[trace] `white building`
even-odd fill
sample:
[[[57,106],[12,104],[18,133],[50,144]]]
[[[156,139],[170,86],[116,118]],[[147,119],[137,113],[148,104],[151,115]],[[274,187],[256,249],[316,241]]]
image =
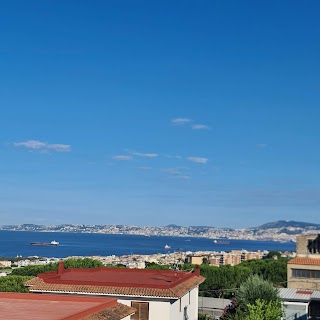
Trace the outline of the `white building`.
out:
[[[11,261],[5,260],[1,260],[0,263],[0,267],[11,267],[11,263],[12,265]]]
[[[198,298],[199,286],[205,279],[200,274],[200,269],[198,268],[193,272],[188,272],[168,270],[148,270],[117,268],[70,269],[64,269],[63,263],[59,263],[58,271],[51,272],[40,274],[35,278],[26,282],[26,284],[31,292],[38,293],[48,293],[71,294],[103,296],[116,298],[120,303],[137,309],[137,312],[131,316],[131,320],[198,320]]]

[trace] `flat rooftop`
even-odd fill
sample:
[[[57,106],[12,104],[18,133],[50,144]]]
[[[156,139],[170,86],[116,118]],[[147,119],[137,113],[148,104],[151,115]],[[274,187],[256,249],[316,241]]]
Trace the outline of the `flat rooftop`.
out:
[[[110,268],[72,269],[64,269],[63,263],[59,263],[58,271],[54,271],[40,274],[35,278],[28,280],[25,284],[31,292],[61,293],[82,294],[90,294],[120,296],[146,296],[170,298],[179,298],[203,282],[206,279],[200,275],[200,270],[198,266],[194,272],[188,272],[168,270],[155,270],[116,268]]]
[[[45,320],[73,320],[84,319],[107,309],[116,309],[118,304],[116,299],[95,297],[82,297],[67,295],[38,294],[18,293],[0,293],[0,319],[31,320]]]
[[[153,270],[137,269],[115,268],[108,268],[104,267],[100,268],[80,269],[65,269],[61,267],[58,272],[49,272],[38,275],[45,283],[66,284],[76,284],[97,285],[123,287],[162,288],[170,288],[195,276],[194,273],[180,271],[166,270]]]

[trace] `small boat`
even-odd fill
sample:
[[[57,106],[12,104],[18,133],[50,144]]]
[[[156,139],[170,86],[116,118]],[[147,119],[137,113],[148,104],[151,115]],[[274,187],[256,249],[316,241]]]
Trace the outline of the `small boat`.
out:
[[[59,242],[58,242],[54,240],[50,242],[32,242],[29,244],[36,246],[58,246],[59,244]]]
[[[167,243],[164,247],[165,250],[167,250],[171,249],[171,245],[170,247]]]
[[[213,240],[213,243],[216,244],[230,244],[230,241],[226,240]]]

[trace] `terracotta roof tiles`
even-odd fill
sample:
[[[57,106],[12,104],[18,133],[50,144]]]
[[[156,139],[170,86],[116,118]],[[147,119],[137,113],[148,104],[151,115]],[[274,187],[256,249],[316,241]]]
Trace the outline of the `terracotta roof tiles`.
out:
[[[288,263],[288,264],[305,265],[309,265],[320,266],[320,259],[314,258],[303,258],[298,257],[291,259]]]
[[[135,309],[127,306],[120,303],[118,303],[118,306],[110,308],[85,318],[82,320],[119,320],[124,318],[132,314],[137,310]]]
[[[135,296],[155,297],[174,298],[179,298],[181,297],[204,281],[206,279],[201,276],[194,276],[181,283],[180,283],[175,286],[170,288],[161,288],[127,287],[105,286],[74,284],[63,284],[47,283],[42,279],[31,279],[24,284],[31,287],[28,289],[32,292],[71,293],[87,293],[101,295]]]
[[[195,272],[190,272],[167,270],[153,270],[102,268],[80,269],[64,269],[64,264],[60,262],[58,271],[43,273],[25,283],[29,287],[31,292],[49,292],[91,294],[102,295],[131,296],[157,297],[172,298],[179,298],[203,282],[205,278],[201,276],[199,267],[196,268]]]

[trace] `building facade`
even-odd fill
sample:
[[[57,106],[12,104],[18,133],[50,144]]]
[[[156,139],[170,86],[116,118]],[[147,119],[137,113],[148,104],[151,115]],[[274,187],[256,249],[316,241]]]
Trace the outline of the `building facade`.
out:
[[[290,312],[298,311],[295,319],[320,319],[320,235],[303,235],[297,236],[296,249],[296,257],[289,261],[287,267],[287,289],[281,289],[282,299],[285,305]]]
[[[314,290],[320,290],[320,235],[303,235],[297,237],[296,250],[296,258],[291,259],[288,263],[287,269],[288,275],[288,288],[296,288]]]

